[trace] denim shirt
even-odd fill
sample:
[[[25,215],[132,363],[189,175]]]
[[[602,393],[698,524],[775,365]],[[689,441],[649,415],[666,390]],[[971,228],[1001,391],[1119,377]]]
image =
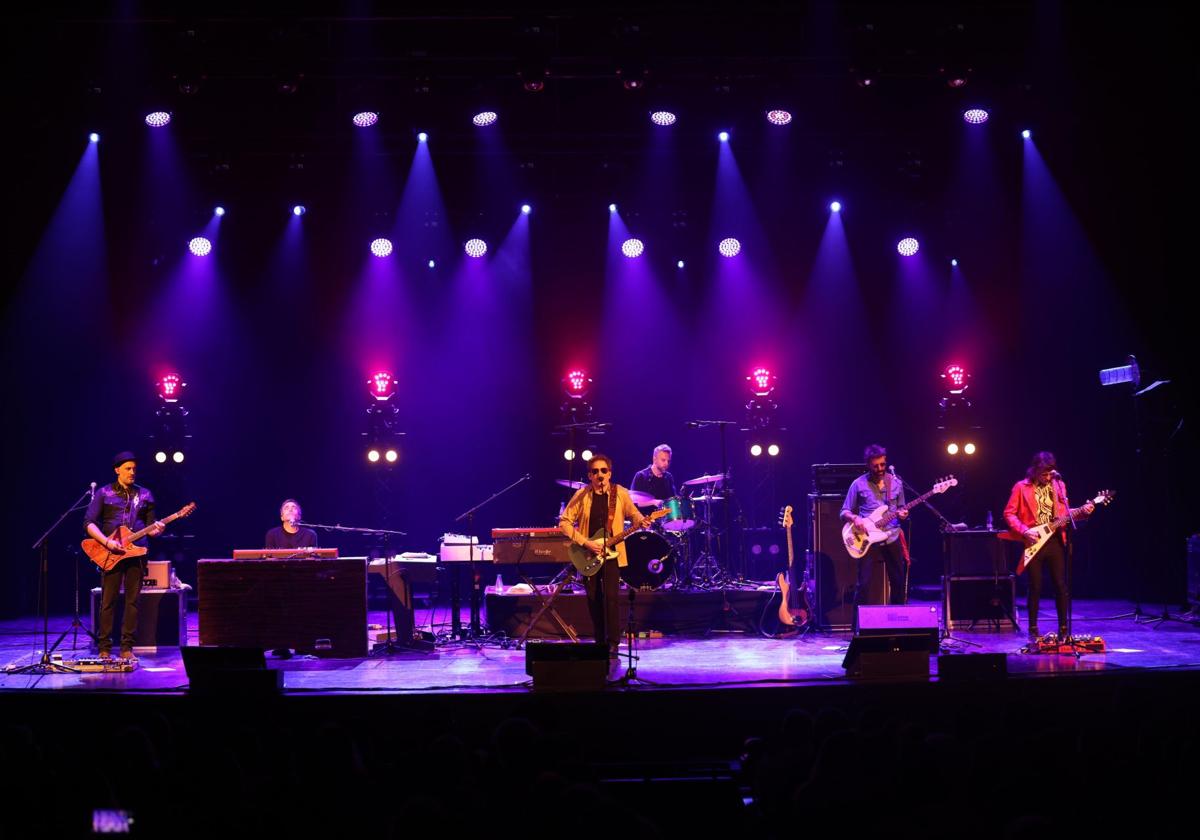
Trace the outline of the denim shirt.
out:
[[[152,493],[147,489],[135,484],[127,490],[117,482],[97,488],[94,498],[90,502],[86,511],[83,522],[85,533],[89,524],[95,524],[105,536],[111,535],[121,524],[135,531],[141,530],[155,521],[155,502]],[[137,544],[142,545],[147,544],[144,536]]]
[[[889,474],[885,475],[883,488],[879,489],[870,480],[869,474],[865,473],[850,484],[842,511],[843,515],[848,512],[860,517],[866,517],[872,513],[881,505],[888,504],[895,508],[903,506],[905,502],[903,483]],[[886,531],[900,526],[898,517],[892,517],[889,521],[879,526]]]

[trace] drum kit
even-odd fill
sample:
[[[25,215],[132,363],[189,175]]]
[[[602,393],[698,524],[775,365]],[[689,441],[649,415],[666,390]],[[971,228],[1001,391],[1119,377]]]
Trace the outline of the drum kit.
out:
[[[651,528],[636,533],[625,541],[628,566],[621,568],[621,579],[628,586],[641,591],[689,588],[709,589],[721,585],[728,578],[713,550],[713,541],[718,535],[713,519],[714,504],[724,501],[724,490],[728,476],[724,474],[706,474],[682,483],[683,494],[666,499],[658,499],[646,493],[633,490],[628,491],[633,503],[640,508],[667,509],[667,515],[656,521]],[[586,482],[558,480],[559,485],[574,490],[589,486]],[[701,549],[693,556],[693,543]]]

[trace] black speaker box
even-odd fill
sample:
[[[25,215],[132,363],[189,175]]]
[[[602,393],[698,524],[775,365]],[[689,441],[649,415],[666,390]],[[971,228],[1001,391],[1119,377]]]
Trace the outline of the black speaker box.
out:
[[[924,634],[899,634],[891,636],[860,636],[852,639],[842,664],[849,677],[862,678],[890,678],[929,677],[929,660],[928,637]]]
[[[526,645],[526,673],[532,677],[534,690],[567,691],[600,690],[604,688],[609,670],[608,644],[539,642],[530,641]]]
[[[747,528],[743,532],[743,540],[746,562],[746,578],[758,581],[773,581],[779,572],[787,570],[788,562],[786,536],[785,529],[778,527]],[[797,562],[803,562],[803,555],[801,551],[797,556]],[[794,550],[800,548],[793,542]]]
[[[964,680],[1001,679],[1007,676],[1007,656],[1002,653],[977,653],[975,654],[948,654],[939,656],[937,662],[937,673],[939,680]]]
[[[989,530],[949,532],[943,534],[945,558],[945,574],[949,576],[998,576],[1006,574],[1005,543],[998,538],[997,532]]]
[[[267,669],[264,651],[258,647],[186,646],[180,649],[191,692],[209,694],[241,693],[266,694],[277,692],[282,688],[282,671]]]
[[[981,622],[987,623],[983,629],[996,629],[1015,630],[1019,629],[1014,608],[1015,580],[1013,575],[996,576],[951,577],[945,580],[946,604],[946,626],[948,630],[961,629],[976,629]]]
[[[858,561],[850,556],[842,542],[840,511],[845,498],[844,493],[837,495],[810,495],[810,533],[813,552],[813,586],[815,595],[817,626],[823,629],[842,631],[851,629],[854,621],[857,584]],[[879,604],[884,602],[885,571],[882,563],[874,563],[862,603]]]

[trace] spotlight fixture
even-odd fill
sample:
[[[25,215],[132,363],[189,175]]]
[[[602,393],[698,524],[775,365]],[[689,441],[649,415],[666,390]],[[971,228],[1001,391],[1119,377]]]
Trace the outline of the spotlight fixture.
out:
[[[303,215],[307,212],[307,208],[303,205],[298,204],[293,206],[292,211],[291,211],[293,215],[298,217]]]
[[[773,125],[780,126],[786,125],[791,123],[793,118],[791,113],[785,110],[779,109],[766,111],[766,117],[768,122]]]
[[[969,124],[977,125],[982,124],[987,122],[990,116],[987,110],[980,108],[972,108],[963,112],[963,120]]]
[[[727,258],[731,258],[737,256],[740,252],[741,248],[741,244],[737,238],[730,237],[724,239],[719,243],[718,248],[720,255]]]
[[[355,114],[352,118],[353,125],[360,128],[364,128],[373,126],[379,121],[379,113],[372,111],[363,111]]]
[[[669,126],[675,124],[677,120],[676,114],[669,111],[661,110],[650,113],[650,118],[652,123],[659,126]]]
[[[154,128],[165,127],[170,123],[172,118],[170,113],[165,111],[155,111],[146,114],[144,121],[147,126]]]
[[[493,111],[483,111],[475,114],[472,119],[473,124],[478,127],[484,127],[489,126],[497,122],[498,118],[498,114]]]
[[[636,238],[629,238],[622,243],[621,250],[624,256],[631,259],[636,258],[642,255],[644,251],[644,243],[640,240]]]
[[[189,251],[194,255],[200,257],[207,256],[212,250],[213,246],[210,240],[202,236],[191,238],[188,245]]]
[[[488,247],[485,240],[474,238],[467,241],[464,245],[464,250],[467,256],[477,259],[482,257],[487,253]]]
[[[914,256],[919,250],[919,243],[917,239],[911,237],[907,237],[897,242],[897,251],[901,256],[908,257]]]
[[[371,396],[378,402],[384,402],[390,400],[394,395],[396,391],[396,386],[394,378],[388,371],[380,370],[371,375],[368,380],[368,384]]]

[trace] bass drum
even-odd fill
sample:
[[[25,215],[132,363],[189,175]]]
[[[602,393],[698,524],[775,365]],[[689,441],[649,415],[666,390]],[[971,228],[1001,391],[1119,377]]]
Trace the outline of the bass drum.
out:
[[[643,591],[650,591],[658,589],[672,577],[675,565],[675,547],[662,535],[648,531],[639,531],[625,540],[628,564],[620,570],[621,579],[631,588]]]

